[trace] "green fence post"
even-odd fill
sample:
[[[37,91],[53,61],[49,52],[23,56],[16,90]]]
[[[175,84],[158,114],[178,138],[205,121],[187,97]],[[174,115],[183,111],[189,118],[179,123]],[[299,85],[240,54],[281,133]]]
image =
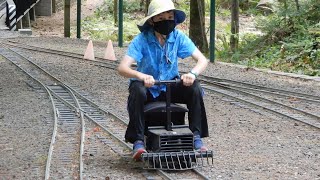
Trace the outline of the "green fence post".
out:
[[[211,0],[210,9],[210,62],[214,62],[215,56],[215,0]]]
[[[123,0],[119,0],[119,17],[118,24],[119,22],[118,27],[118,46],[121,47],[123,46]]]
[[[64,37],[70,37],[70,0],[65,0],[64,11]]]
[[[79,38],[80,40],[81,36],[81,0],[77,0],[77,38]]]

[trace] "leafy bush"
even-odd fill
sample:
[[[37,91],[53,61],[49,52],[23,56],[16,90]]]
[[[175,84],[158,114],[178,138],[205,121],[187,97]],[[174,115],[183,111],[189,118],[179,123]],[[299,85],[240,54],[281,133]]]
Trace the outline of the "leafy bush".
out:
[[[90,39],[103,40],[108,41],[106,40],[118,41],[118,25],[114,23],[113,8],[113,1],[105,0],[104,4],[95,11],[93,16],[85,18],[82,23],[83,31]],[[137,1],[131,0],[129,1],[124,1],[123,7],[124,11],[124,15],[123,16],[124,20],[123,25],[123,41],[127,42],[131,41],[135,35],[139,33],[137,26],[136,28],[137,19],[143,18],[141,17],[137,18],[132,12],[139,11],[140,5]]]
[[[123,12],[125,13],[129,13],[134,12],[141,11],[140,1],[134,0],[125,0],[127,1],[123,1]],[[114,1],[112,0],[105,0],[104,5],[103,3],[102,7],[98,8],[98,11],[100,11],[104,13],[108,13],[112,14],[114,11]]]
[[[241,10],[245,11],[252,8],[255,8],[259,1],[260,0],[239,0],[239,6]],[[217,7],[224,9],[230,9],[231,7],[231,1],[229,0],[216,0],[215,2]],[[208,0],[206,0],[206,3],[210,3],[210,1]]]
[[[288,1],[286,4],[280,3],[275,10],[275,13],[268,16],[263,16],[257,19],[257,27],[263,32],[264,36],[254,36],[249,34],[242,37],[240,43],[238,52],[227,57],[228,61],[258,67],[264,67],[276,70],[311,75],[320,75],[320,24],[319,20],[320,14],[320,6],[317,0],[298,1],[301,3],[298,11],[294,0]]]

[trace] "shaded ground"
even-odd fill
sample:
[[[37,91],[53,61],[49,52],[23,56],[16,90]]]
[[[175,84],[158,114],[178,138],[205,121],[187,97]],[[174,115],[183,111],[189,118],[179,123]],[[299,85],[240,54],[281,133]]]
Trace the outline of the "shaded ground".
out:
[[[32,23],[32,27],[33,35],[36,36],[53,36],[64,37],[64,12],[62,9],[62,11],[55,13],[50,17],[42,16],[44,17],[37,17],[37,21]],[[82,3],[81,12],[81,17],[82,19],[93,14],[97,7],[98,7],[105,1],[103,0],[87,0]],[[71,14],[70,18],[71,28],[71,38],[75,38],[76,36],[76,31],[77,21],[76,23],[77,15],[77,11],[76,4],[72,5],[70,14]]]

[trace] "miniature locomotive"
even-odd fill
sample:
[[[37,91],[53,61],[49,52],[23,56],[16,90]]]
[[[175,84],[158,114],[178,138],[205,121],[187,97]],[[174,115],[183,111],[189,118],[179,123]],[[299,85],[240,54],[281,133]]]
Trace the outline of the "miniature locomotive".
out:
[[[144,114],[146,125],[146,147],[147,153],[143,153],[141,156],[145,169],[179,170],[186,170],[204,166],[207,164],[213,164],[213,153],[211,150],[203,151],[194,151],[194,136],[188,125],[185,124],[185,115],[188,111],[188,109],[180,105],[171,102],[171,85],[182,81],[180,80],[169,80],[167,81],[156,81],[155,85],[165,84],[167,89],[166,94],[166,102],[152,102],[145,105],[144,110]]]

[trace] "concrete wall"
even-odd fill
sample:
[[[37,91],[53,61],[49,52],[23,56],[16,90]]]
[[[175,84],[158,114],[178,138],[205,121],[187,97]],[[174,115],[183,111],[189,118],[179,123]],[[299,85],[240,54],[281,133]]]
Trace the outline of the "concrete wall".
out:
[[[24,29],[26,30],[31,29],[31,21],[36,21],[36,16],[52,16],[54,12],[55,13],[62,13],[60,12],[64,10],[64,1],[66,0],[40,0],[35,6],[30,9],[29,10],[24,16],[19,16],[22,18],[16,19],[18,20],[14,22],[14,28],[11,28],[11,30],[15,30]],[[72,5],[76,5],[77,1],[78,0],[70,0],[71,4]],[[12,2],[14,5],[13,0],[6,0],[9,2],[13,1]]]
[[[40,0],[38,4],[36,6],[36,15],[41,16],[50,16],[54,13],[61,11],[64,9],[64,1],[66,0]],[[73,4],[77,3],[77,0],[71,0],[71,4]]]
[[[35,9],[35,11],[36,15],[41,16],[51,16],[53,12],[52,9],[52,0],[41,0],[36,4]]]

